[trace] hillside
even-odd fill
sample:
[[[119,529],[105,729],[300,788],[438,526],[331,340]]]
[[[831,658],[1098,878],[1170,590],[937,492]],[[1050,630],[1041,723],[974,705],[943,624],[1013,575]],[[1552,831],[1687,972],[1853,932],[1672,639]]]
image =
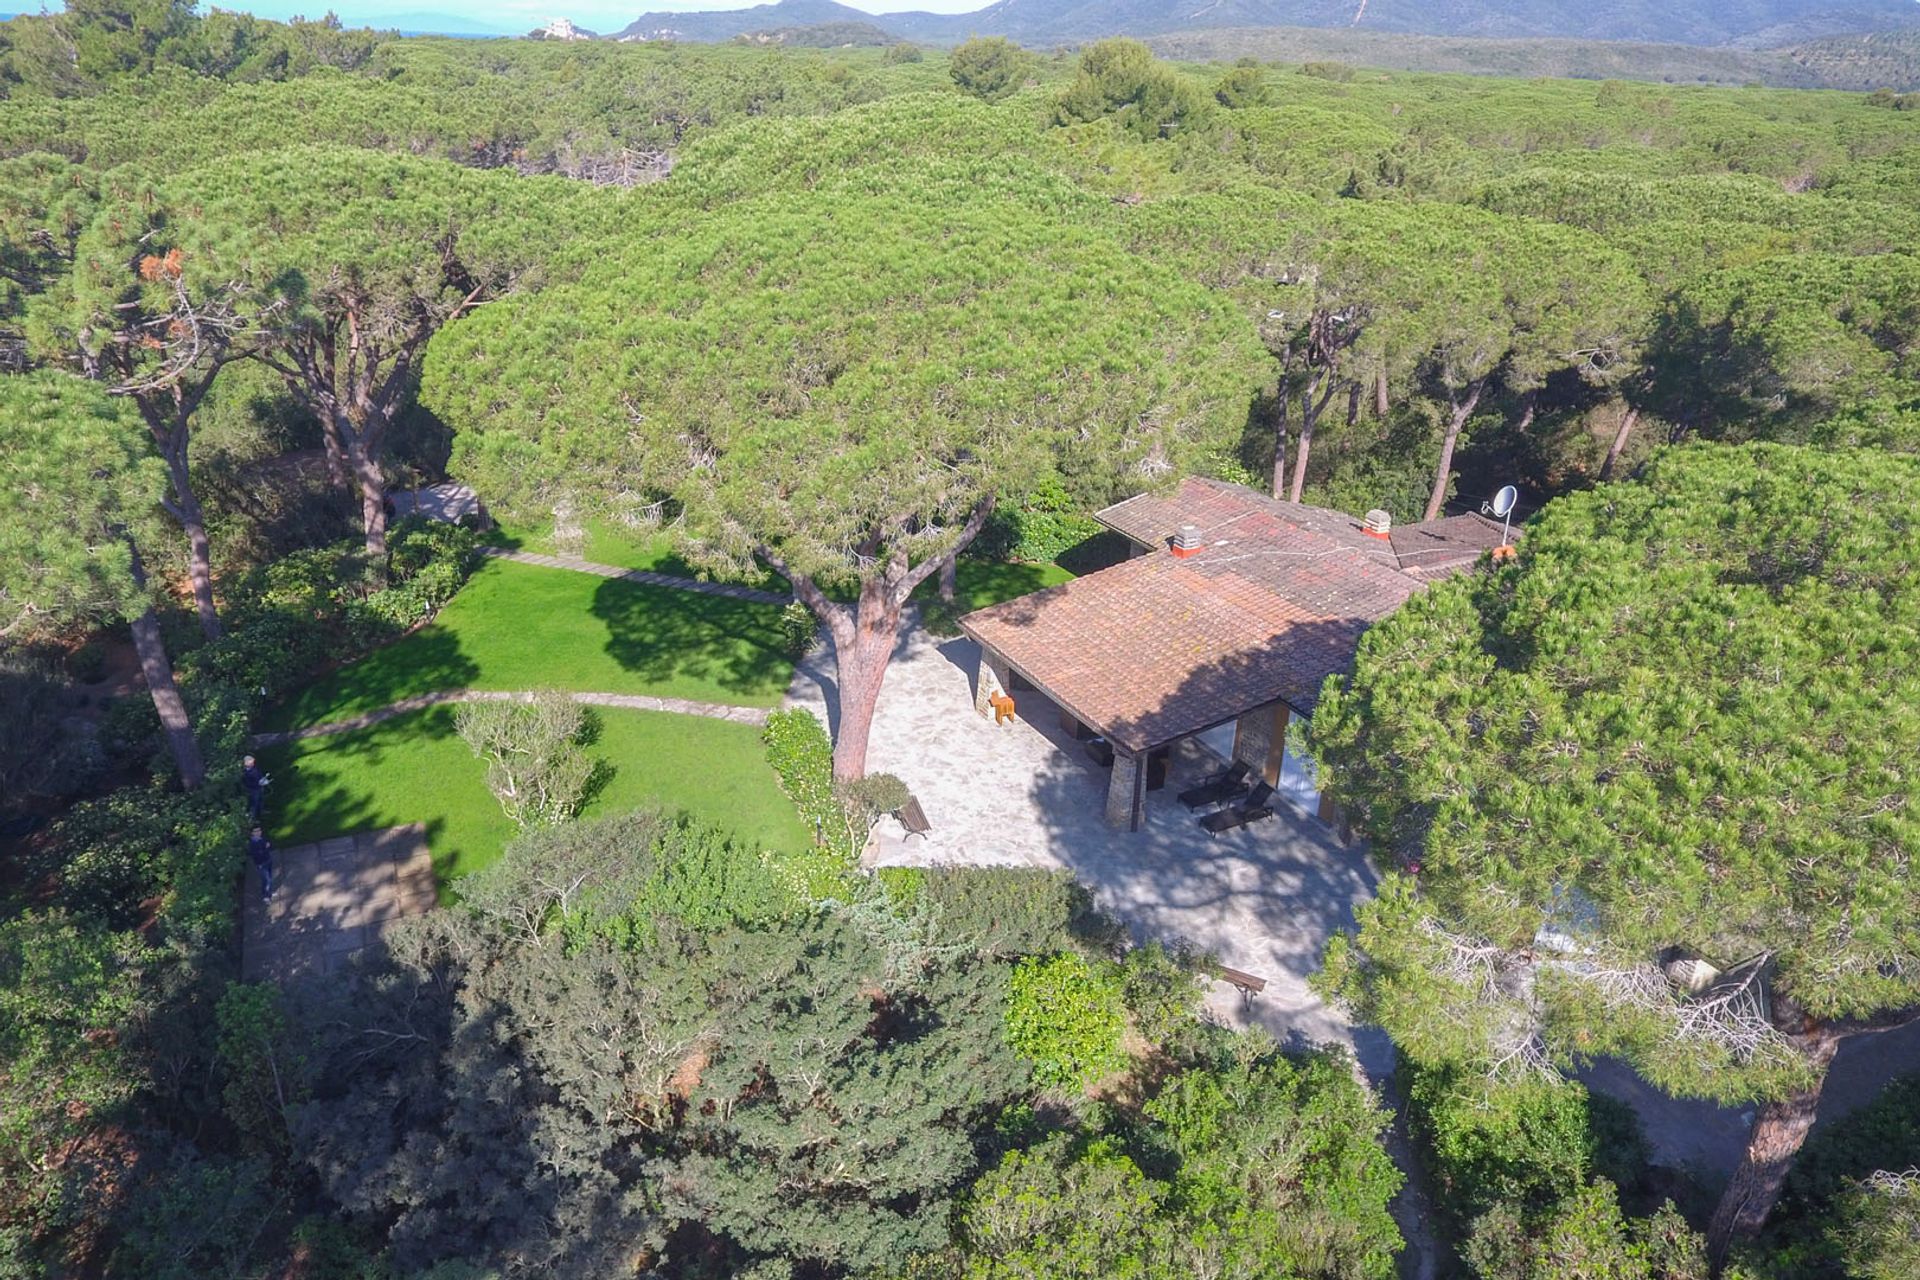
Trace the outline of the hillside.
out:
[[[884,47],[903,43],[901,39],[871,22],[837,21],[813,26],[787,27],[745,33],[734,38],[737,43],[756,45],[780,45],[799,48],[843,48]]]
[[[1763,47],[1850,33],[1920,27],[1920,5],[1906,0],[1625,0],[1599,7],[1585,0],[1202,0],[1198,7],[1168,5],[1162,0],[1000,0],[974,12],[950,15],[908,12],[872,16],[830,0],[784,0],[747,9],[694,13],[651,12],[641,15],[620,33],[623,37],[717,41],[753,31],[845,21],[872,21],[903,38],[947,44],[976,34],[1005,36],[1030,45],[1070,44],[1111,35],[1153,36],[1193,30],[1294,27],[1483,38],[1552,38]]]
[[[1902,91],[1920,90],[1920,31],[1872,33],[1811,41],[1774,52],[1827,85],[1868,90],[1884,87]]]
[[[1501,39],[1426,36],[1298,27],[1272,27],[1187,31],[1147,39],[1159,54],[1188,61],[1230,61],[1244,57],[1279,63],[1335,61],[1388,70],[1528,77],[1642,80],[1661,82],[1738,85],[1756,83],[1785,88],[1818,88],[1862,91],[1885,87],[1903,91],[1920,88],[1920,31],[1857,34],[1768,49],[1543,38]]]

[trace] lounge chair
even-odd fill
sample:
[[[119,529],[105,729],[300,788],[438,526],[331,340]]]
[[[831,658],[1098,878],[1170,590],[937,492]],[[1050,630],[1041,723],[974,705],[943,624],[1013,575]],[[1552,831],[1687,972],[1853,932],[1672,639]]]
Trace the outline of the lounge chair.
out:
[[[925,838],[931,830],[931,825],[917,797],[910,797],[905,805],[895,812],[894,816],[901,824],[907,836],[918,835]]]
[[[1275,812],[1268,804],[1274,793],[1273,787],[1263,781],[1253,787],[1244,800],[1233,806],[1221,809],[1200,819],[1199,824],[1212,836],[1247,825],[1255,821],[1272,818]]]
[[[1226,770],[1213,774],[1195,786],[1179,793],[1178,800],[1191,810],[1237,800],[1249,790],[1247,779],[1252,769],[1246,762],[1236,761]]]

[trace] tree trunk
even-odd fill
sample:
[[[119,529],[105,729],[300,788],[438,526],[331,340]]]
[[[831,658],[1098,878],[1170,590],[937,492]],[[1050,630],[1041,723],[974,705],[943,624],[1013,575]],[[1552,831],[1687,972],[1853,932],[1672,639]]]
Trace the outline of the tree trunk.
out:
[[[1484,379],[1473,384],[1464,400],[1453,403],[1435,475],[1435,482],[1422,520],[1430,521],[1436,519],[1444,506],[1454,453],[1459,434],[1475,408],[1484,388]]]
[[[211,578],[210,542],[206,530],[203,512],[191,487],[186,458],[169,456],[168,461],[173,494],[172,512],[188,537],[190,553],[189,570],[196,611],[204,635],[209,641],[221,638],[223,629],[217,613]]]
[[[1708,1230],[1709,1253],[1717,1270],[1734,1238],[1749,1239],[1757,1235],[1779,1197],[1787,1175],[1814,1122],[1824,1081],[1841,1036],[1818,1027],[1790,1036],[1805,1055],[1816,1076],[1812,1087],[1785,1100],[1763,1104],[1758,1110],[1745,1153],[1716,1208]]]
[[[205,769],[186,708],[176,685],[156,614],[150,605],[137,617],[131,620],[131,631],[142,672],[185,789],[196,789],[204,782]],[[145,589],[146,577],[137,549],[130,548],[132,573],[136,586]]]
[[[1311,382],[1302,397],[1302,423],[1289,498],[1294,504],[1301,501],[1314,432],[1319,418],[1323,414],[1337,387],[1333,370],[1329,367],[1324,374],[1325,392],[1315,401],[1314,394],[1320,384]]]
[[[349,480],[347,448],[338,422],[332,414],[323,410],[318,415],[322,430],[323,446],[329,486],[337,488],[345,488]],[[303,399],[296,391],[296,399]]]
[[[870,733],[880,691],[897,638],[901,604],[889,599],[884,584],[871,580],[863,585],[860,600],[844,636],[836,633],[836,664],[840,718],[833,754],[833,774],[837,782],[852,782],[864,778]]]
[[[1387,375],[1383,356],[1383,363],[1377,371],[1375,383],[1375,416],[1384,420],[1390,409]]]
[[[1271,494],[1276,499],[1284,498],[1286,489],[1287,461],[1286,457],[1288,401],[1283,382],[1278,402],[1279,406],[1275,430],[1275,442],[1273,466],[1271,480]]]
[[[1354,380],[1349,387],[1348,402],[1346,416],[1346,427],[1351,428],[1357,425],[1360,415],[1360,409],[1363,387],[1360,381]]]
[[[1612,441],[1598,478],[1603,482],[1612,480],[1619,459],[1637,422],[1638,411],[1636,407],[1628,406]]]
[[[942,602],[950,604],[954,602],[957,586],[957,555],[945,558],[940,567],[938,577],[938,596]]]
[[[387,526],[385,482],[378,458],[357,440],[350,448],[351,463],[360,490],[365,534],[364,549],[371,571],[379,578],[384,579],[387,551]]]

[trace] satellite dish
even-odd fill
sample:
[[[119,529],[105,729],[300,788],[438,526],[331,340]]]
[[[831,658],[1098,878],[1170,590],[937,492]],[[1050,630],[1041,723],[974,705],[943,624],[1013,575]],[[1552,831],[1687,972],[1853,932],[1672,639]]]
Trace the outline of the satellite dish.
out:
[[[1503,524],[1502,537],[1502,547],[1510,544],[1510,517],[1517,502],[1518,494],[1516,487],[1510,484],[1501,488],[1483,510],[1502,520]]]

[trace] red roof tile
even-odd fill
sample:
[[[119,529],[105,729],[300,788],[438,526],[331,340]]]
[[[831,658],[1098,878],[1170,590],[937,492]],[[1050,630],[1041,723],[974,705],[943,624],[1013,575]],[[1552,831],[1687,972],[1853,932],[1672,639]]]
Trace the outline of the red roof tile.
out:
[[[1359,635],[1429,581],[1478,558],[1478,527],[1438,530],[1406,545],[1366,535],[1357,519],[1326,509],[1272,501],[1237,486],[1191,478],[1167,495],[1142,495],[1100,513],[1100,520],[1143,545],[1163,544],[1181,523],[1199,526],[1203,548],[1194,556],[1176,557],[1162,545],[1143,556],[1055,587],[968,614],[960,626],[1074,715],[1129,751],[1146,751],[1277,700],[1310,714],[1326,676],[1348,670]]]

